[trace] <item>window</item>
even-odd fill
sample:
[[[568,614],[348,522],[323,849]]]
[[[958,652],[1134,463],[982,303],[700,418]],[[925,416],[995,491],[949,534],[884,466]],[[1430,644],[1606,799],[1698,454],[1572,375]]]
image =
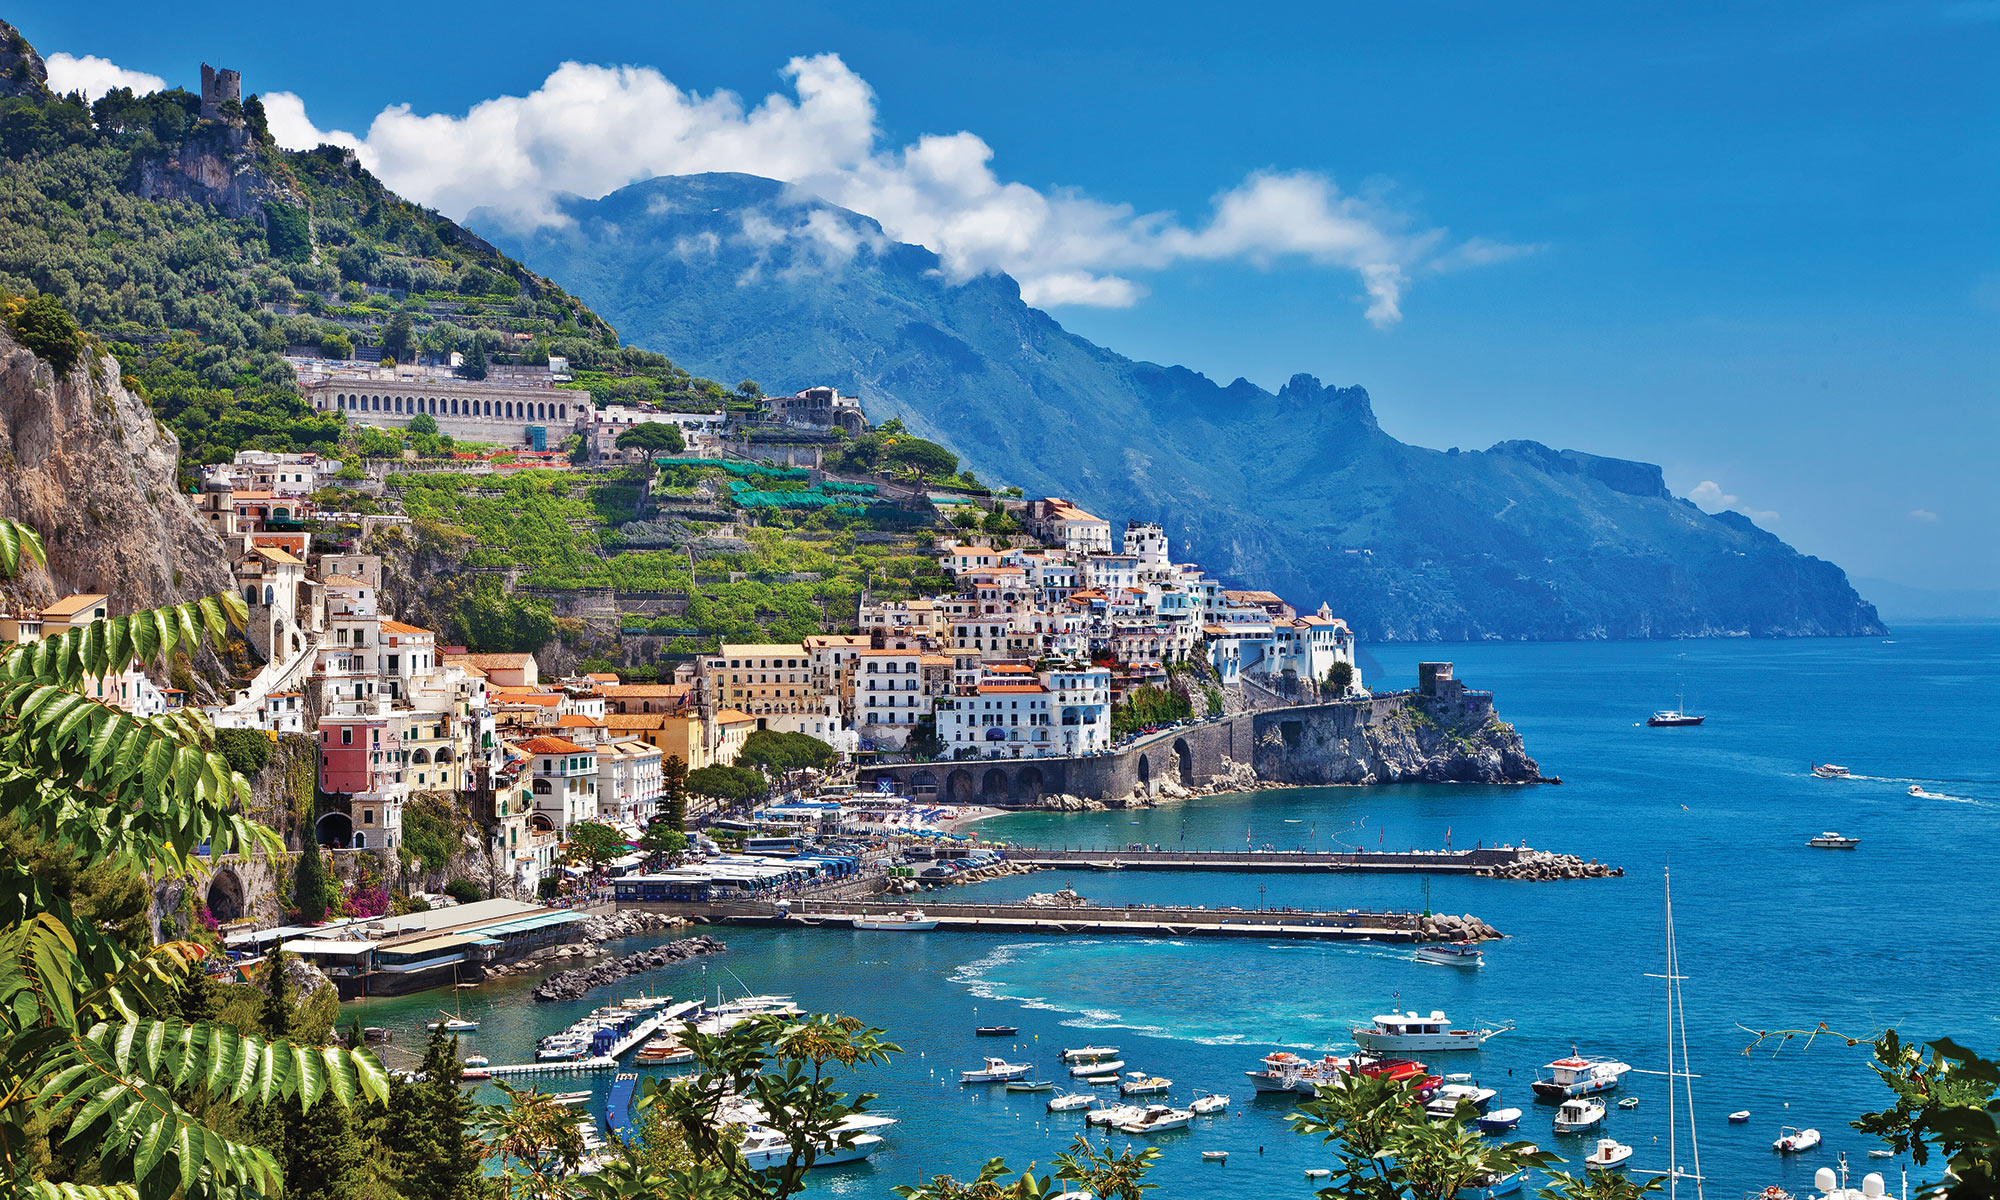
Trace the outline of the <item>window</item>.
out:
[[[341,730],[341,739],[342,745],[352,745],[353,737],[353,731],[351,727],[343,727]]]

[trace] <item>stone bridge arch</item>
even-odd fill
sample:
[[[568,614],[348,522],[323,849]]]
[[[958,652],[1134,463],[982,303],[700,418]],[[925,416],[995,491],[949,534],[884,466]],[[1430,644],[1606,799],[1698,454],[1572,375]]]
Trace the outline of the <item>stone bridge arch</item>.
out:
[[[1014,797],[1017,802],[1027,804],[1035,803],[1047,789],[1043,775],[1039,767],[1034,765],[1025,765],[1019,769],[1014,778]]]
[[[994,767],[985,771],[981,779],[980,792],[980,802],[988,804],[1006,804],[1011,798],[1011,788],[1008,773],[1005,769]]]
[[[969,804],[975,800],[975,791],[971,772],[963,768],[952,770],[947,778],[945,788],[946,798],[955,804]]]
[[[1144,792],[1150,791],[1152,778],[1149,756],[1143,752],[1136,756],[1136,772],[1139,791]]]
[[[248,889],[232,867],[222,866],[213,873],[202,893],[203,903],[209,913],[217,922],[226,924],[237,920],[250,913]]]
[[[1185,738],[1176,738],[1171,746],[1179,783],[1184,787],[1193,787],[1196,782],[1193,753]]]
[[[321,815],[314,823],[314,839],[321,847],[336,848],[346,848],[351,846],[354,832],[352,818],[348,813],[337,810],[333,810]]]

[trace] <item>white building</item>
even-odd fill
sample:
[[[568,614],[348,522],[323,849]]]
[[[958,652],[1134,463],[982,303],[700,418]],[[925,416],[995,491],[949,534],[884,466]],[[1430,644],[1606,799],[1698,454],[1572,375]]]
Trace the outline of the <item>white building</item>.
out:
[[[859,650],[851,667],[855,710],[855,732],[879,749],[902,748],[921,720],[932,712],[932,698],[925,687],[922,666],[923,653],[915,648],[906,650]]]
[[[998,681],[989,675],[971,694],[937,700],[937,724],[945,755],[954,758],[1003,758],[1046,757],[1057,753],[1052,692],[1037,679]]]
[[[561,737],[545,735],[522,742],[520,748],[533,757],[530,774],[534,813],[531,823],[535,829],[565,837],[573,824],[597,820],[597,756],[593,751]]]
[[[1111,670],[1107,667],[1094,666],[1083,661],[1076,661],[1041,673],[1040,678],[1048,690],[1057,719],[1053,752],[1063,756],[1075,756],[1108,749],[1111,743]]]
[[[661,768],[664,756],[658,748],[637,738],[606,743],[597,747],[596,819],[604,823],[641,829],[655,816],[662,790]]]

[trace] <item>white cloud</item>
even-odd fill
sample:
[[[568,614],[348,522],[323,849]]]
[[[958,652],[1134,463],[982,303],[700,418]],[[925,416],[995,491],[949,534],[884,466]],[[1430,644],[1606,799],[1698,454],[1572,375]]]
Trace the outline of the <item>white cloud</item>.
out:
[[[1773,510],[1759,510],[1745,506],[1737,495],[1724,492],[1720,485],[1711,480],[1703,480],[1688,492],[1688,498],[1704,509],[1711,512],[1726,510],[1736,511],[1759,522],[1777,522],[1781,515]]]
[[[1919,508],[1909,511],[1908,518],[1923,523],[1933,523],[1939,520],[1938,514],[1928,510]]]
[[[901,148],[884,143],[873,89],[833,53],[791,59],[782,72],[791,94],[770,93],[753,105],[724,90],[705,96],[682,90],[654,69],[563,63],[529,95],[487,99],[460,115],[418,114],[405,104],[383,109],[362,136],[316,128],[296,95],[276,92],[265,96],[272,132],[286,147],[306,148],[324,141],[355,147],[368,167],[398,192],[458,218],[481,205],[521,228],[564,223],[554,197],[564,192],[594,197],[651,176],[734,170],[771,177],[878,220],[891,238],[928,246],[954,281],[1000,270],[1016,276],[1030,304],[1129,307],[1145,294],[1132,275],[1188,261],[1301,262],[1350,273],[1358,280],[1369,320],[1383,327],[1400,320],[1406,288],[1418,276],[1506,261],[1537,249],[1478,238],[1454,242],[1443,229],[1425,228],[1384,202],[1343,192],[1326,176],[1308,171],[1262,171],[1217,194],[1205,219],[1189,224],[1173,213],[1150,213],[1062,188],[1041,189],[1003,179],[993,168],[993,149],[972,132],[922,136]],[[808,245],[822,267],[844,262],[866,243],[859,231],[835,219],[832,225],[743,230],[749,240],[779,234]]]
[[[55,52],[45,59],[50,90],[58,94],[80,91],[91,101],[118,87],[127,87],[139,95],[162,90],[167,86],[161,77],[121,67],[105,59],[92,55],[77,57],[64,52]]]

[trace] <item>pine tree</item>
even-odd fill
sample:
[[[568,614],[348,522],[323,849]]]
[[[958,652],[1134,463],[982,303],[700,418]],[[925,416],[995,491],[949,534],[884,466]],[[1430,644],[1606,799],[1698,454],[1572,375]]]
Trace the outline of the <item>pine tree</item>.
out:
[[[303,851],[295,873],[294,888],[299,918],[305,924],[316,924],[324,920],[326,911],[326,873],[323,859],[313,833],[308,830]]]
[[[488,1193],[483,1170],[483,1146],[469,1135],[475,1107],[463,1087],[457,1040],[433,1029],[420,1070],[421,1079],[414,1082],[392,1081],[384,1143],[394,1158],[399,1177],[399,1191],[406,1200],[473,1200]]]
[[[291,1028],[293,1012],[290,984],[285,967],[287,956],[282,949],[275,949],[267,956],[264,984],[266,995],[259,1012],[259,1022],[265,1035],[272,1038],[281,1038],[287,1035]]]

